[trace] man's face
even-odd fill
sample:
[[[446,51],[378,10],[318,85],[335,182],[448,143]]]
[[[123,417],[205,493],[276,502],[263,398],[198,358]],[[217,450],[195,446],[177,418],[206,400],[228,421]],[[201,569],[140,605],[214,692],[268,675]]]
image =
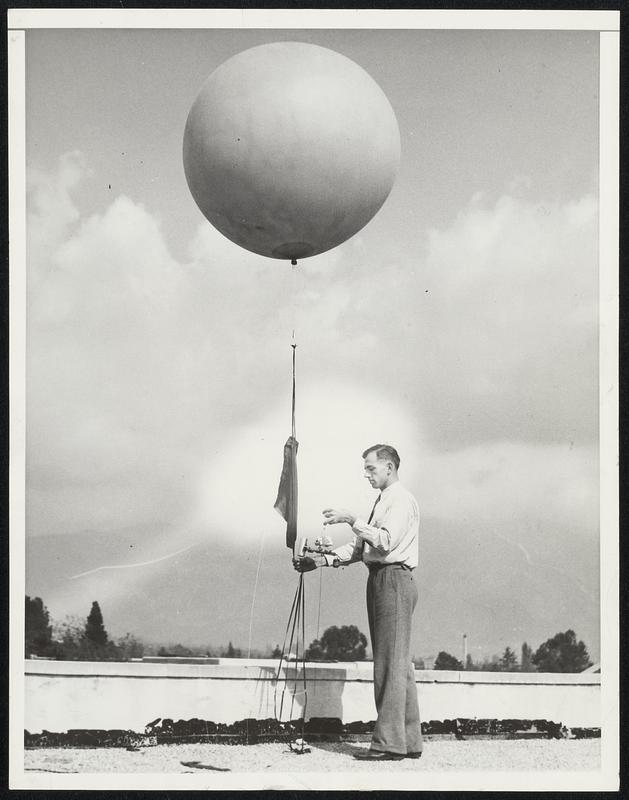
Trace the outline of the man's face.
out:
[[[392,473],[392,465],[390,461],[378,459],[375,451],[369,452],[364,460],[364,472],[365,476],[373,488],[380,489],[385,488]]]

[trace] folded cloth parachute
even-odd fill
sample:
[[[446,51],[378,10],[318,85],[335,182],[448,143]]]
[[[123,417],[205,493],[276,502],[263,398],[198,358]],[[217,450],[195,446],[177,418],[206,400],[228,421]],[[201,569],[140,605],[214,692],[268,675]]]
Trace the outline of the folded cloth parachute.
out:
[[[298,442],[291,434],[284,446],[284,458],[277,496],[274,506],[287,523],[286,534],[286,546],[294,550],[297,530],[298,487],[296,458],[298,447]]]

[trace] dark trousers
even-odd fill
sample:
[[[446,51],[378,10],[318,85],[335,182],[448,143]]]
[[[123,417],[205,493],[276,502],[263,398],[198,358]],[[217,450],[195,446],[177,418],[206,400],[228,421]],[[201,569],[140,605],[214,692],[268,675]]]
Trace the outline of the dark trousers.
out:
[[[416,685],[410,650],[412,615],[418,599],[418,591],[411,571],[399,565],[389,565],[370,569],[367,585],[367,607],[374,662],[374,690],[377,718],[370,749],[395,753],[422,752],[422,741]]]

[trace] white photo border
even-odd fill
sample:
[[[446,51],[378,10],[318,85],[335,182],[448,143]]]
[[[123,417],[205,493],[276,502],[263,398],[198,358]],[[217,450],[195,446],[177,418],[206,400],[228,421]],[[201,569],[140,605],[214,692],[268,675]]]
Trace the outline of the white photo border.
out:
[[[619,432],[618,334],[619,326],[618,234],[619,226],[619,11],[597,11],[341,10],[243,9],[239,10],[37,9],[8,10],[9,168],[9,202],[10,460],[10,622],[9,785],[11,789],[146,789],[233,790],[239,789],[418,790],[416,774],[337,773],[176,775],[172,774],[37,774],[24,771],[24,675],[23,650],[25,567],[25,357],[26,275],[25,48],[27,29],[78,28],[104,29],[121,28],[189,28],[278,29],[285,28],[541,30],[587,30],[600,32],[600,129],[599,254],[600,258],[599,321],[601,646],[601,770],[594,772],[421,772],[421,790],[548,791],[616,791],[619,786],[619,588],[618,584]]]

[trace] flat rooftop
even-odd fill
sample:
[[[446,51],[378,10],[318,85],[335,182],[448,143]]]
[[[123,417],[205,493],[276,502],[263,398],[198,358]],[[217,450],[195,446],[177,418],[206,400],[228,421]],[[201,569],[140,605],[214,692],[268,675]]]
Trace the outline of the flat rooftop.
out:
[[[263,773],[321,773],[375,772],[387,774],[468,771],[599,771],[601,739],[579,740],[549,740],[545,739],[507,740],[426,740],[422,759],[381,763],[359,762],[352,757],[355,752],[368,748],[368,743],[332,742],[308,743],[311,753],[295,754],[283,742],[251,745],[199,744],[163,744],[132,750],[119,748],[67,749],[38,748],[25,751],[24,769],[28,773],[114,773],[118,774],[157,773],[177,774],[206,772]]]

